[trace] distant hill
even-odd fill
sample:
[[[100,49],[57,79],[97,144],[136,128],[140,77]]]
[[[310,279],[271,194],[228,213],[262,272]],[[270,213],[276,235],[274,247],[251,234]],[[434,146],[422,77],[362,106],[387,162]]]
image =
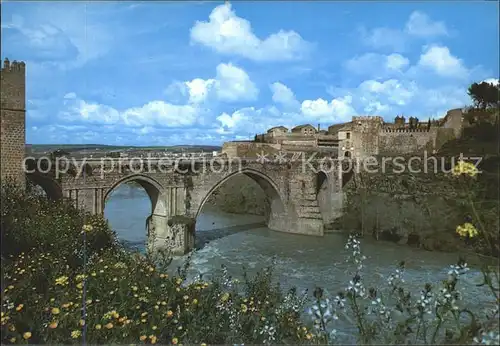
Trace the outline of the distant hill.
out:
[[[156,150],[179,151],[217,151],[221,150],[221,146],[197,145],[186,145],[164,146],[120,146],[96,144],[26,144],[26,150],[33,152],[41,152],[52,151],[60,149],[69,152],[75,152],[85,150],[89,151],[96,150],[105,151],[128,150],[152,151]]]

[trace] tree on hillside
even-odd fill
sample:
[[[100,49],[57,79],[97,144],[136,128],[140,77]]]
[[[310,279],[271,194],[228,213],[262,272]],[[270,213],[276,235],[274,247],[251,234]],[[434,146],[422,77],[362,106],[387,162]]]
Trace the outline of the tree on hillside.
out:
[[[468,89],[468,94],[474,102],[475,107],[482,110],[492,108],[499,108],[499,101],[500,89],[499,84],[494,85],[490,83],[484,82],[479,83],[472,83]]]

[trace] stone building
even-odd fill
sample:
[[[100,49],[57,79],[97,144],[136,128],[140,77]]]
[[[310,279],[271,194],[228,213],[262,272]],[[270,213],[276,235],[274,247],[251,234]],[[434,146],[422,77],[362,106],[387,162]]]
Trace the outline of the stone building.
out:
[[[14,61],[12,63],[6,58],[3,63],[0,74],[1,78],[1,90],[0,127],[1,131],[0,138],[0,150],[1,162],[0,161],[1,178],[2,182],[7,178],[14,178],[21,186],[25,186],[25,180],[24,169],[22,165],[25,155],[25,115],[26,111],[25,74],[25,63]]]
[[[419,122],[417,118],[410,117],[408,123],[403,116],[396,116],[394,123],[386,123],[380,116],[353,116],[352,121],[340,127],[329,127],[336,132],[339,143],[339,156],[350,157],[361,157],[382,155],[389,156],[402,155],[414,153],[422,153],[426,151],[431,154],[436,151],[445,143],[460,136],[464,125],[462,109],[451,109],[444,118],[436,122]]]
[[[288,128],[287,128],[284,126],[275,126],[277,127],[270,128],[267,132],[267,134],[274,136],[281,136],[287,133],[288,133]]]
[[[408,121],[404,116],[396,116],[394,122],[385,122],[381,116],[353,116],[350,122],[329,126],[327,131],[316,128],[309,124],[295,126],[290,132],[285,126],[277,126],[270,129],[264,134],[254,136],[256,141],[234,142],[228,142],[224,144],[223,152],[230,156],[253,155],[261,150],[272,154],[277,151],[296,152],[322,152],[341,157],[361,157],[381,155],[388,156],[427,152],[432,153],[438,150],[444,143],[461,135],[464,126],[462,109],[452,109],[440,120],[421,122],[415,117],[409,117]]]
[[[313,126],[309,124],[305,124],[303,125],[299,125],[293,128],[292,128],[291,132],[293,133],[297,133],[301,134],[305,136],[313,136],[317,134],[319,130],[319,128],[317,129]]]

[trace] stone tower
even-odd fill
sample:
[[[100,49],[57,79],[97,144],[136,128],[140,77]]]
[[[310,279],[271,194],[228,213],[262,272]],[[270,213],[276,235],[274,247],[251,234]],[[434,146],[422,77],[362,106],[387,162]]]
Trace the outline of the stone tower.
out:
[[[14,178],[21,186],[25,186],[25,182],[24,167],[22,166],[25,155],[25,115],[26,111],[25,74],[25,63],[14,61],[12,63],[6,58],[1,69],[1,90],[0,125],[1,130],[0,141],[0,147],[1,159],[0,164],[1,180],[3,181],[8,177]]]

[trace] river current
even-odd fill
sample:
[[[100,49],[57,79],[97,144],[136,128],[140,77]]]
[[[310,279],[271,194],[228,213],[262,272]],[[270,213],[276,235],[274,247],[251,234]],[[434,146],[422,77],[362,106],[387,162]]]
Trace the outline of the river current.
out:
[[[232,277],[241,277],[243,266],[250,275],[275,262],[274,272],[283,288],[297,287],[300,291],[306,289],[311,291],[318,286],[322,287],[333,293],[344,290],[352,276],[353,266],[346,263],[346,256],[350,254],[345,248],[347,236],[343,234],[328,234],[323,237],[315,237],[289,234],[273,231],[261,224],[263,220],[261,216],[227,214],[211,208],[206,208],[197,219],[196,230],[197,246],[201,248],[193,255],[190,276],[201,274],[205,277],[219,270],[224,264]],[[437,284],[447,277],[449,266],[456,263],[459,254],[450,253],[430,252],[388,242],[377,241],[370,238],[361,240],[361,251],[367,258],[363,278],[366,286],[383,287],[388,276],[393,273],[400,261],[404,260],[406,264],[405,277],[405,286],[418,295],[426,282]],[[116,190],[106,203],[105,214],[119,238],[143,251],[146,239],[145,220],[151,211],[151,203],[145,191],[137,187],[123,186]],[[484,288],[476,287],[475,283],[480,282],[481,276],[479,272],[472,270],[463,279],[463,294],[468,306],[472,307],[480,303],[489,304],[490,297],[485,294]],[[185,256],[174,260],[173,266],[182,266]]]

